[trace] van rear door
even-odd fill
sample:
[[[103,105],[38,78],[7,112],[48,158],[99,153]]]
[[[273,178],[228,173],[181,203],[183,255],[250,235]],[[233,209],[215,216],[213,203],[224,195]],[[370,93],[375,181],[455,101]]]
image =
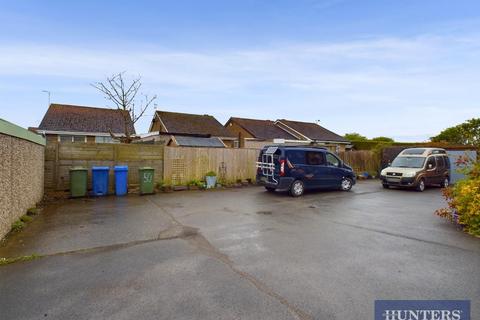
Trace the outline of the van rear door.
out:
[[[257,173],[259,177],[263,182],[278,183],[279,172],[280,168],[279,157],[280,159],[281,150],[277,147],[269,147],[262,150],[259,156],[258,162],[256,164],[258,172]]]

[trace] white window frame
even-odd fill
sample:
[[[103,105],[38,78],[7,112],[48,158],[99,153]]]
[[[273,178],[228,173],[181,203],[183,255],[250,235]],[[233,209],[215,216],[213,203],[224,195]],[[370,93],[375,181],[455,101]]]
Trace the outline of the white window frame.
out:
[[[64,143],[66,142],[62,142],[61,137],[71,137],[71,143],[81,143],[80,141],[76,142],[75,141],[75,137],[78,137],[78,135],[60,134],[59,133],[57,140],[60,143]],[[83,143],[86,143],[87,141],[87,136],[83,136]],[[67,142],[68,144],[68,141]]]
[[[115,139],[114,139],[110,136],[95,136],[95,143],[119,143],[119,141]],[[107,138],[110,140],[107,142],[104,141]],[[101,138],[103,141],[97,141],[97,140]]]

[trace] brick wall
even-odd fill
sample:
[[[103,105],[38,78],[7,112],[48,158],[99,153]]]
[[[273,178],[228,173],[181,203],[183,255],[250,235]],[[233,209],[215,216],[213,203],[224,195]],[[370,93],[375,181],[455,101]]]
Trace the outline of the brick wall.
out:
[[[0,159],[1,163],[0,170],[0,239],[4,237],[10,230],[12,223],[26,213],[27,209],[33,207],[42,199],[43,195],[44,163],[44,146],[36,143],[0,132]]]

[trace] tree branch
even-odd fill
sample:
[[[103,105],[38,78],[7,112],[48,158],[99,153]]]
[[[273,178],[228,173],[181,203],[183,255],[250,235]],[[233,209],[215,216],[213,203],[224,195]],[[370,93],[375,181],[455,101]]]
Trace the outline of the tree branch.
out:
[[[144,94],[144,101],[142,100],[137,104],[136,102],[137,96],[142,85],[140,76],[132,80],[131,83],[127,84],[123,76],[125,73],[124,71],[107,78],[105,82],[97,82],[90,85],[103,93],[106,99],[111,101],[116,105],[117,109],[125,111],[122,114],[124,118],[124,137],[117,137],[110,129],[109,131],[112,138],[129,144],[132,141],[130,129],[130,124],[134,124],[143,116],[146,111],[157,98],[156,94],[151,98]],[[136,105],[140,106],[138,115],[136,113]]]

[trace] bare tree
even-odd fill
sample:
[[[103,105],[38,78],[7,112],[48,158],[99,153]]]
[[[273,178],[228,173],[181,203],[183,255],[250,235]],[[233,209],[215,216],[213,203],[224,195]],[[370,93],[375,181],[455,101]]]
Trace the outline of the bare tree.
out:
[[[140,77],[134,79],[130,82],[126,83],[124,76],[125,72],[122,72],[107,78],[105,82],[98,82],[90,84],[104,94],[106,99],[112,101],[118,109],[124,111],[122,114],[124,118],[124,131],[123,135],[116,135],[110,130],[111,137],[124,143],[131,143],[133,139],[132,138],[131,125],[135,124],[143,115],[156,99],[156,95],[150,98],[145,94],[141,94],[144,99],[138,99],[137,96],[142,85]]]

